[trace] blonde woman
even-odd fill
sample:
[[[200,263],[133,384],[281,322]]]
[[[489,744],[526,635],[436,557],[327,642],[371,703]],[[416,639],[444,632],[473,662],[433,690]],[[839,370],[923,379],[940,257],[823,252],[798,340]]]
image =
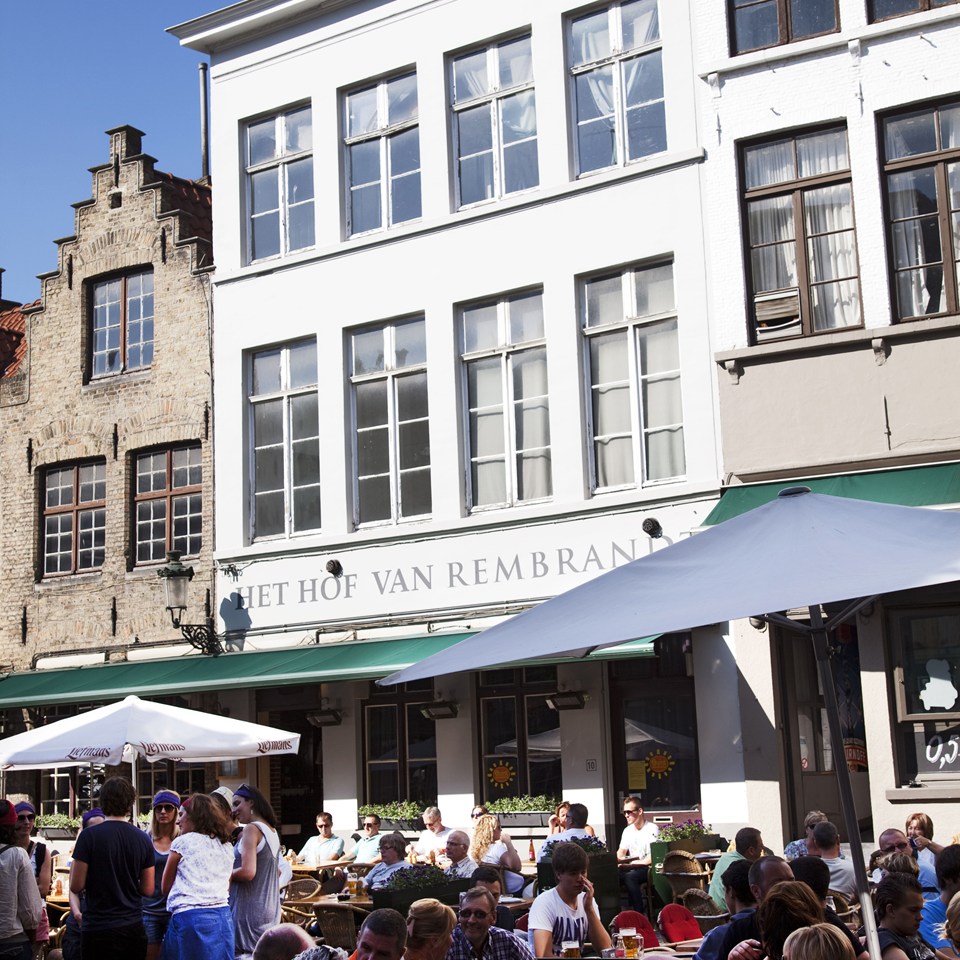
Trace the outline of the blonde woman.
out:
[[[452,933],[457,921],[453,909],[432,898],[426,898],[414,902],[410,907],[407,918],[407,937],[403,960],[444,960],[452,942]]]
[[[511,840],[503,834],[499,820],[495,815],[487,814],[480,817],[476,822],[468,856],[478,864],[489,863],[503,868],[508,893],[513,894],[523,889],[524,881],[520,873],[521,867],[521,859]]]
[[[839,929],[828,923],[820,923],[797,929],[788,935],[783,946],[783,960],[855,960],[852,945]]]

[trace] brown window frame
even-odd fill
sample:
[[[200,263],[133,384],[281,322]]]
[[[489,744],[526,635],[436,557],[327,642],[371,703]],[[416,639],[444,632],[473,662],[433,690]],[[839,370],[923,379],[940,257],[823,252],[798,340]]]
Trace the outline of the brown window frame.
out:
[[[106,533],[106,459],[99,458],[71,463],[58,463],[47,466],[44,470],[42,479],[40,520],[41,562],[42,578],[48,579],[101,570],[105,557]],[[94,513],[99,510],[103,511],[104,544],[102,548],[104,554],[99,564],[79,567],[80,516],[87,513]],[[70,539],[70,568],[66,570],[47,570],[47,522],[49,518],[71,516]],[[71,499],[68,504],[47,505],[48,480],[55,471],[72,471]],[[84,467],[103,467],[102,477],[93,477],[93,484],[103,483],[104,498],[80,500],[81,485],[80,472]],[[95,558],[96,548],[92,547]]]
[[[960,254],[960,247],[955,246],[951,218],[948,164],[960,162],[960,148],[938,149],[892,160],[887,160],[885,124],[890,121],[931,111],[937,114],[935,130],[939,141],[942,128],[939,119],[939,109],[946,107],[960,107],[960,100],[955,98],[924,104],[916,104],[878,116],[878,143],[880,151],[883,186],[884,225],[887,244],[891,311],[894,322],[909,322],[942,316],[950,316],[960,314],[960,292],[958,288],[958,269],[956,261]],[[942,300],[941,309],[934,312],[903,315],[900,308],[897,284],[896,246],[893,227],[889,183],[891,175],[928,167],[933,169],[938,201],[937,220],[939,228]]]
[[[131,525],[133,562],[136,567],[164,561],[164,557],[140,559],[140,539],[139,504],[165,501],[165,518],[164,553],[176,549],[174,532],[174,502],[180,498],[203,494],[202,470],[202,445],[198,441],[160,449],[137,451],[133,456],[133,466],[131,479],[133,484]],[[173,460],[175,452],[196,450],[200,457],[201,483],[182,486],[173,486],[174,466]],[[140,476],[139,467],[142,458],[154,456],[164,454],[165,485],[163,489],[140,493],[138,489]],[[201,542],[198,551],[180,550],[182,556],[197,557],[202,550],[202,503],[201,499]],[[189,534],[186,539],[189,546]]]
[[[801,36],[794,36],[790,22],[790,0],[746,0],[749,6],[776,3],[778,27],[778,39],[775,43],[740,49],[737,40],[737,9],[745,9],[749,7],[736,7],[736,0],[728,0],[727,9],[731,55],[736,56],[759,50],[772,48],[820,36],[826,36],[840,31],[840,16],[838,0],[834,0],[834,14],[835,26],[831,29]]]
[[[833,123],[828,125],[780,132],[776,135],[741,143],[738,157],[740,185],[741,217],[747,297],[751,303],[749,310],[751,343],[812,337],[863,327],[862,293],[856,218],[853,207],[852,170],[849,164],[849,139],[847,139],[848,165],[845,169],[823,174],[800,176],[796,141],[801,137],[842,130],[846,138],[848,133],[845,123]],[[809,264],[808,236],[805,217],[804,194],[815,189],[849,183],[851,191],[852,232],[855,249],[856,272],[854,276],[860,297],[860,318],[858,323],[815,330],[812,287],[817,285],[811,275]],[[758,336],[759,326],[757,303],[761,297],[766,302],[778,299],[776,290],[758,291],[755,285],[749,215],[751,202],[784,196],[791,196],[794,233],[799,332]],[[795,169],[799,174],[792,179],[753,188],[747,188],[747,166],[746,153],[748,148],[791,140]],[[778,298],[785,301],[790,295],[785,293]]]
[[[99,277],[90,281],[89,290],[89,380],[103,380],[126,373],[148,370],[153,366],[156,331],[156,299],[153,267],[148,265],[128,270],[121,274]],[[96,365],[97,352],[96,345],[97,330],[96,309],[96,292],[99,287],[120,281],[120,320],[119,339],[120,369],[97,372]],[[129,307],[130,300],[129,283],[132,278],[150,275],[151,281],[150,297],[152,306],[152,311],[149,317],[151,325],[151,335],[149,340],[141,340],[137,345],[142,349],[149,343],[149,362],[141,362],[135,366],[128,366],[131,345],[128,341],[130,330]],[[138,322],[142,323],[144,319],[142,315]]]
[[[876,7],[877,0],[868,0],[868,23],[883,22],[914,14],[957,4],[960,0],[943,0],[939,3],[934,0],[916,0],[918,5],[916,9],[892,13],[884,16],[877,16]]]

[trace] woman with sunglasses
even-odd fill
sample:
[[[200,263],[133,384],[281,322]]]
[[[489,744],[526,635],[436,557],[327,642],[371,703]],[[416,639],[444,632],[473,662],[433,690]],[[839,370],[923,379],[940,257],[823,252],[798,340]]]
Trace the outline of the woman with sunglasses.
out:
[[[243,783],[234,793],[232,806],[235,817],[243,829],[235,848],[234,866],[231,877],[230,904],[234,922],[235,940],[235,956],[240,960],[251,960],[253,952],[259,938],[266,929],[277,924],[280,918],[280,899],[278,861],[280,844],[277,818],[268,800],[259,790]]]
[[[39,921],[44,906],[27,856],[18,840],[18,815],[14,805],[8,800],[0,798],[0,887],[4,892],[4,896],[0,897],[0,960],[29,960],[33,955],[33,948],[28,933],[34,931]]]
[[[181,807],[181,796],[174,791],[161,790],[153,798],[149,832],[154,849],[155,881],[154,893],[148,897],[143,897],[143,921],[147,936],[147,947],[146,960],[156,960],[160,955],[162,942],[170,919],[165,896],[161,888],[162,878],[173,840],[179,835],[178,817]]]
[[[29,802],[23,801],[16,805],[17,822],[16,827],[17,843],[26,851],[35,876],[39,894],[42,900],[50,893],[52,880],[51,853],[45,844],[32,838],[36,817],[35,808]],[[50,929],[46,906],[44,905],[41,918],[36,930],[33,952],[35,958],[41,957],[45,946],[49,939]]]

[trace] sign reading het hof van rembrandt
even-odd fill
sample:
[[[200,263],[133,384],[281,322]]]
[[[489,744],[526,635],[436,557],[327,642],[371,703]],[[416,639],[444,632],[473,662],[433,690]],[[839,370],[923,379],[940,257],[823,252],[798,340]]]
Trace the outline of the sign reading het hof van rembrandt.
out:
[[[607,515],[386,544],[367,543],[355,549],[333,549],[306,556],[247,559],[237,557],[238,576],[219,576],[219,611],[227,629],[253,629],[307,622],[363,617],[432,612],[489,604],[533,601],[555,595],[664,546],[698,526],[713,504],[703,502],[656,508],[665,532],[664,539],[653,541],[640,530],[644,515],[639,512]],[[339,578],[327,572],[326,563],[335,558],[344,568]]]

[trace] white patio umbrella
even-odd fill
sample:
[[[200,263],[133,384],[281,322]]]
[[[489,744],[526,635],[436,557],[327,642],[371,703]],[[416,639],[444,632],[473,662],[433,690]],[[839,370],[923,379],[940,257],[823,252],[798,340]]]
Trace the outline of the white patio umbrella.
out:
[[[162,760],[199,762],[232,760],[265,755],[297,753],[301,734],[226,717],[143,700],[131,695],[120,701],[0,740],[0,770],[11,770],[84,765],[94,763],[110,765],[142,759],[152,763]]]
[[[810,493],[806,487],[784,489],[773,501],[600,576],[378,682],[383,685],[540,657],[584,656],[595,649],[637,638],[759,615],[778,622],[786,610],[809,607],[811,625],[806,629],[814,643],[832,741],[842,743],[835,685],[829,660],[828,631],[873,597],[883,593],[960,580],[960,514],[923,508],[896,506]],[[871,956],[880,956],[848,768],[842,762],[835,767]],[[853,601],[824,625],[820,604]],[[790,621],[791,630],[804,630],[802,625]]]

